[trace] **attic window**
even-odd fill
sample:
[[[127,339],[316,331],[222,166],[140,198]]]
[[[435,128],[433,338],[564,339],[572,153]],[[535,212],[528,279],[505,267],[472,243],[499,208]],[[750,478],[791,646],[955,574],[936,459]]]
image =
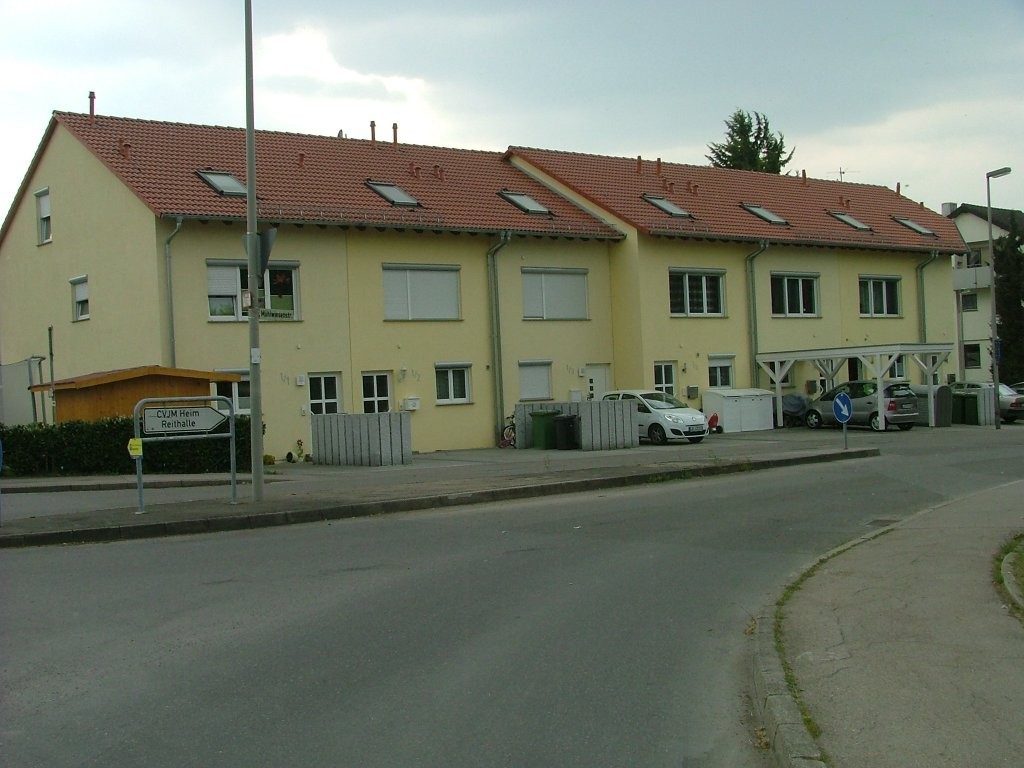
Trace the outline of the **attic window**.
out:
[[[645,201],[658,208],[668,215],[675,217],[692,218],[692,214],[676,205],[665,197],[645,194],[641,196]]]
[[[773,225],[788,225],[789,223],[786,219],[763,207],[758,205],[746,203],[742,203],[742,207],[753,214]]]
[[[247,187],[234,176],[230,173],[217,171],[206,170],[197,172],[200,177],[212,188],[221,195],[243,197],[247,195]]]
[[[865,224],[849,214],[835,211],[829,211],[829,214],[835,218],[859,231],[870,231],[873,229],[870,226]]]
[[[919,224],[911,219],[903,217],[894,217],[895,220],[904,226],[922,235],[929,236],[935,236],[935,233],[922,225]]]
[[[529,214],[536,214],[538,215],[551,214],[551,211],[545,206],[526,194],[502,190],[499,194],[500,196],[521,210]]]
[[[418,200],[406,192],[399,186],[391,183],[367,181],[367,186],[395,206],[408,207],[417,207],[421,205]]]

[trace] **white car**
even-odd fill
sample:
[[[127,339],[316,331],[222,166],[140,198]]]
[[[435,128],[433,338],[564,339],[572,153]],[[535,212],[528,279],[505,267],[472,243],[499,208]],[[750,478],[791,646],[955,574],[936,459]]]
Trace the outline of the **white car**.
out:
[[[652,443],[661,445],[671,440],[687,440],[691,443],[700,443],[709,432],[707,421],[704,414],[669,394],[659,391],[638,389],[610,391],[604,394],[602,400],[635,400],[639,418],[639,437],[649,439]]]

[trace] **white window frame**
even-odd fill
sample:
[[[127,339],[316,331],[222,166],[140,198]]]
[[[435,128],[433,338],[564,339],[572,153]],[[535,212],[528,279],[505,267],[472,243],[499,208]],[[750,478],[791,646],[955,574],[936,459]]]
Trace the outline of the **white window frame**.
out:
[[[892,362],[887,370],[887,375],[892,378],[897,379],[903,379],[907,378],[906,367],[906,355],[898,355]]]
[[[74,322],[86,320],[90,318],[88,275],[83,275],[68,280],[72,290],[72,319]]]
[[[249,369],[219,369],[220,372],[233,373],[240,375],[242,379],[236,382],[211,382],[211,394],[230,398],[235,415],[251,415]],[[219,410],[228,412],[222,401],[214,401],[214,406]]]
[[[239,322],[247,319],[249,298],[248,283],[248,265],[245,261],[209,260],[207,264],[207,298],[208,320],[212,322]],[[259,291],[262,295],[260,321],[300,321],[299,263],[295,262],[271,262],[263,273]],[[291,310],[266,307],[267,287],[277,274],[283,272],[291,272]],[[230,300],[230,313],[214,314],[211,304],[213,299]],[[244,271],[246,279],[241,278]]]
[[[49,188],[45,188],[35,192],[37,221],[37,244],[42,245],[52,242],[52,230],[51,201]]]
[[[669,268],[669,281],[670,315],[675,316],[690,316],[721,317],[725,316],[725,270]],[[681,293],[684,305],[681,311],[672,307],[673,283],[682,280]],[[698,283],[695,287],[700,289],[702,307],[696,309],[691,305],[691,282]],[[709,294],[715,296],[719,306],[719,311],[707,311]],[[713,286],[708,278],[713,278]]]
[[[656,361],[654,364],[654,389],[671,395],[675,395],[675,378],[674,374],[677,363],[676,361]]]
[[[471,375],[472,364],[468,362],[437,362],[435,366],[435,381],[436,403],[440,405],[468,404],[472,402]],[[456,396],[457,386],[461,377],[462,396]]]
[[[384,263],[382,269],[384,320],[389,321],[461,321],[461,265]]]
[[[549,400],[553,399],[552,376],[552,360],[519,360],[519,365],[520,401],[536,401]]]
[[[392,376],[390,371],[363,371],[361,375],[361,386],[360,393],[362,408],[362,414],[389,412],[392,410]],[[371,393],[367,394],[367,383],[371,384]],[[380,386],[383,381],[384,387],[383,395]]]
[[[735,355],[729,354],[708,354],[708,386],[713,389],[732,388],[735,384]],[[722,371],[726,373],[727,381],[723,381]]]
[[[309,413],[318,415],[342,413],[342,405],[341,372],[309,372],[307,376],[307,389],[309,397]],[[334,393],[333,397],[328,396],[328,382],[333,382]],[[314,392],[315,382],[319,392],[319,396]]]
[[[860,275],[858,284],[860,316],[865,317],[896,318],[902,316],[901,279],[896,276]],[[896,307],[889,307],[890,297],[889,286],[894,286]],[[876,295],[876,289],[881,291],[880,296]],[[880,299],[881,307],[877,306]],[[865,299],[867,304],[865,312]]]
[[[980,343],[964,343],[964,365],[965,369],[975,370],[982,368],[982,347]]]
[[[771,283],[770,287],[771,311],[773,316],[778,317],[813,318],[820,317],[819,274],[811,273],[795,273],[773,272],[770,277]],[[774,284],[776,280],[781,280],[783,288],[782,294],[783,304],[783,311],[779,312],[775,305]],[[806,282],[811,282],[811,299],[814,305],[809,312],[804,305],[806,297],[803,287]],[[793,281],[797,283],[798,288],[796,297],[798,306],[791,306],[790,286]]]
[[[527,320],[589,320],[589,299],[588,270],[584,268],[546,268],[524,267],[521,269],[523,294],[523,318]]]

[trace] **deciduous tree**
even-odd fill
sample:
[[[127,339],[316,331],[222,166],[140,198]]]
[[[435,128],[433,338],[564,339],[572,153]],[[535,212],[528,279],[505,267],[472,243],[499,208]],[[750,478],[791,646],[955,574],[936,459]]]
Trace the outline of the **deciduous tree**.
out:
[[[993,263],[996,276],[996,305],[998,317],[998,334],[1001,340],[1000,380],[1009,383],[1024,381],[1024,230],[1024,221],[1014,213],[1010,219],[1008,234],[993,243]]]

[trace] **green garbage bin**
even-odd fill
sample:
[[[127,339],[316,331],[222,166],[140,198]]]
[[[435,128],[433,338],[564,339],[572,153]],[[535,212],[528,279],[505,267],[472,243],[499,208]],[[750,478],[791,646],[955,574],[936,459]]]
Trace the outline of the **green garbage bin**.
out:
[[[533,447],[541,449],[553,449],[555,446],[555,418],[559,413],[556,411],[537,411],[531,413],[532,421]]]
[[[964,394],[964,423],[968,425],[979,425],[979,399],[978,395],[972,394]]]
[[[952,395],[952,408],[951,419],[953,424],[965,424],[965,397],[962,393],[954,392]]]
[[[566,414],[555,416],[554,423],[555,448],[559,450],[566,450],[578,448],[578,441],[577,416]]]

